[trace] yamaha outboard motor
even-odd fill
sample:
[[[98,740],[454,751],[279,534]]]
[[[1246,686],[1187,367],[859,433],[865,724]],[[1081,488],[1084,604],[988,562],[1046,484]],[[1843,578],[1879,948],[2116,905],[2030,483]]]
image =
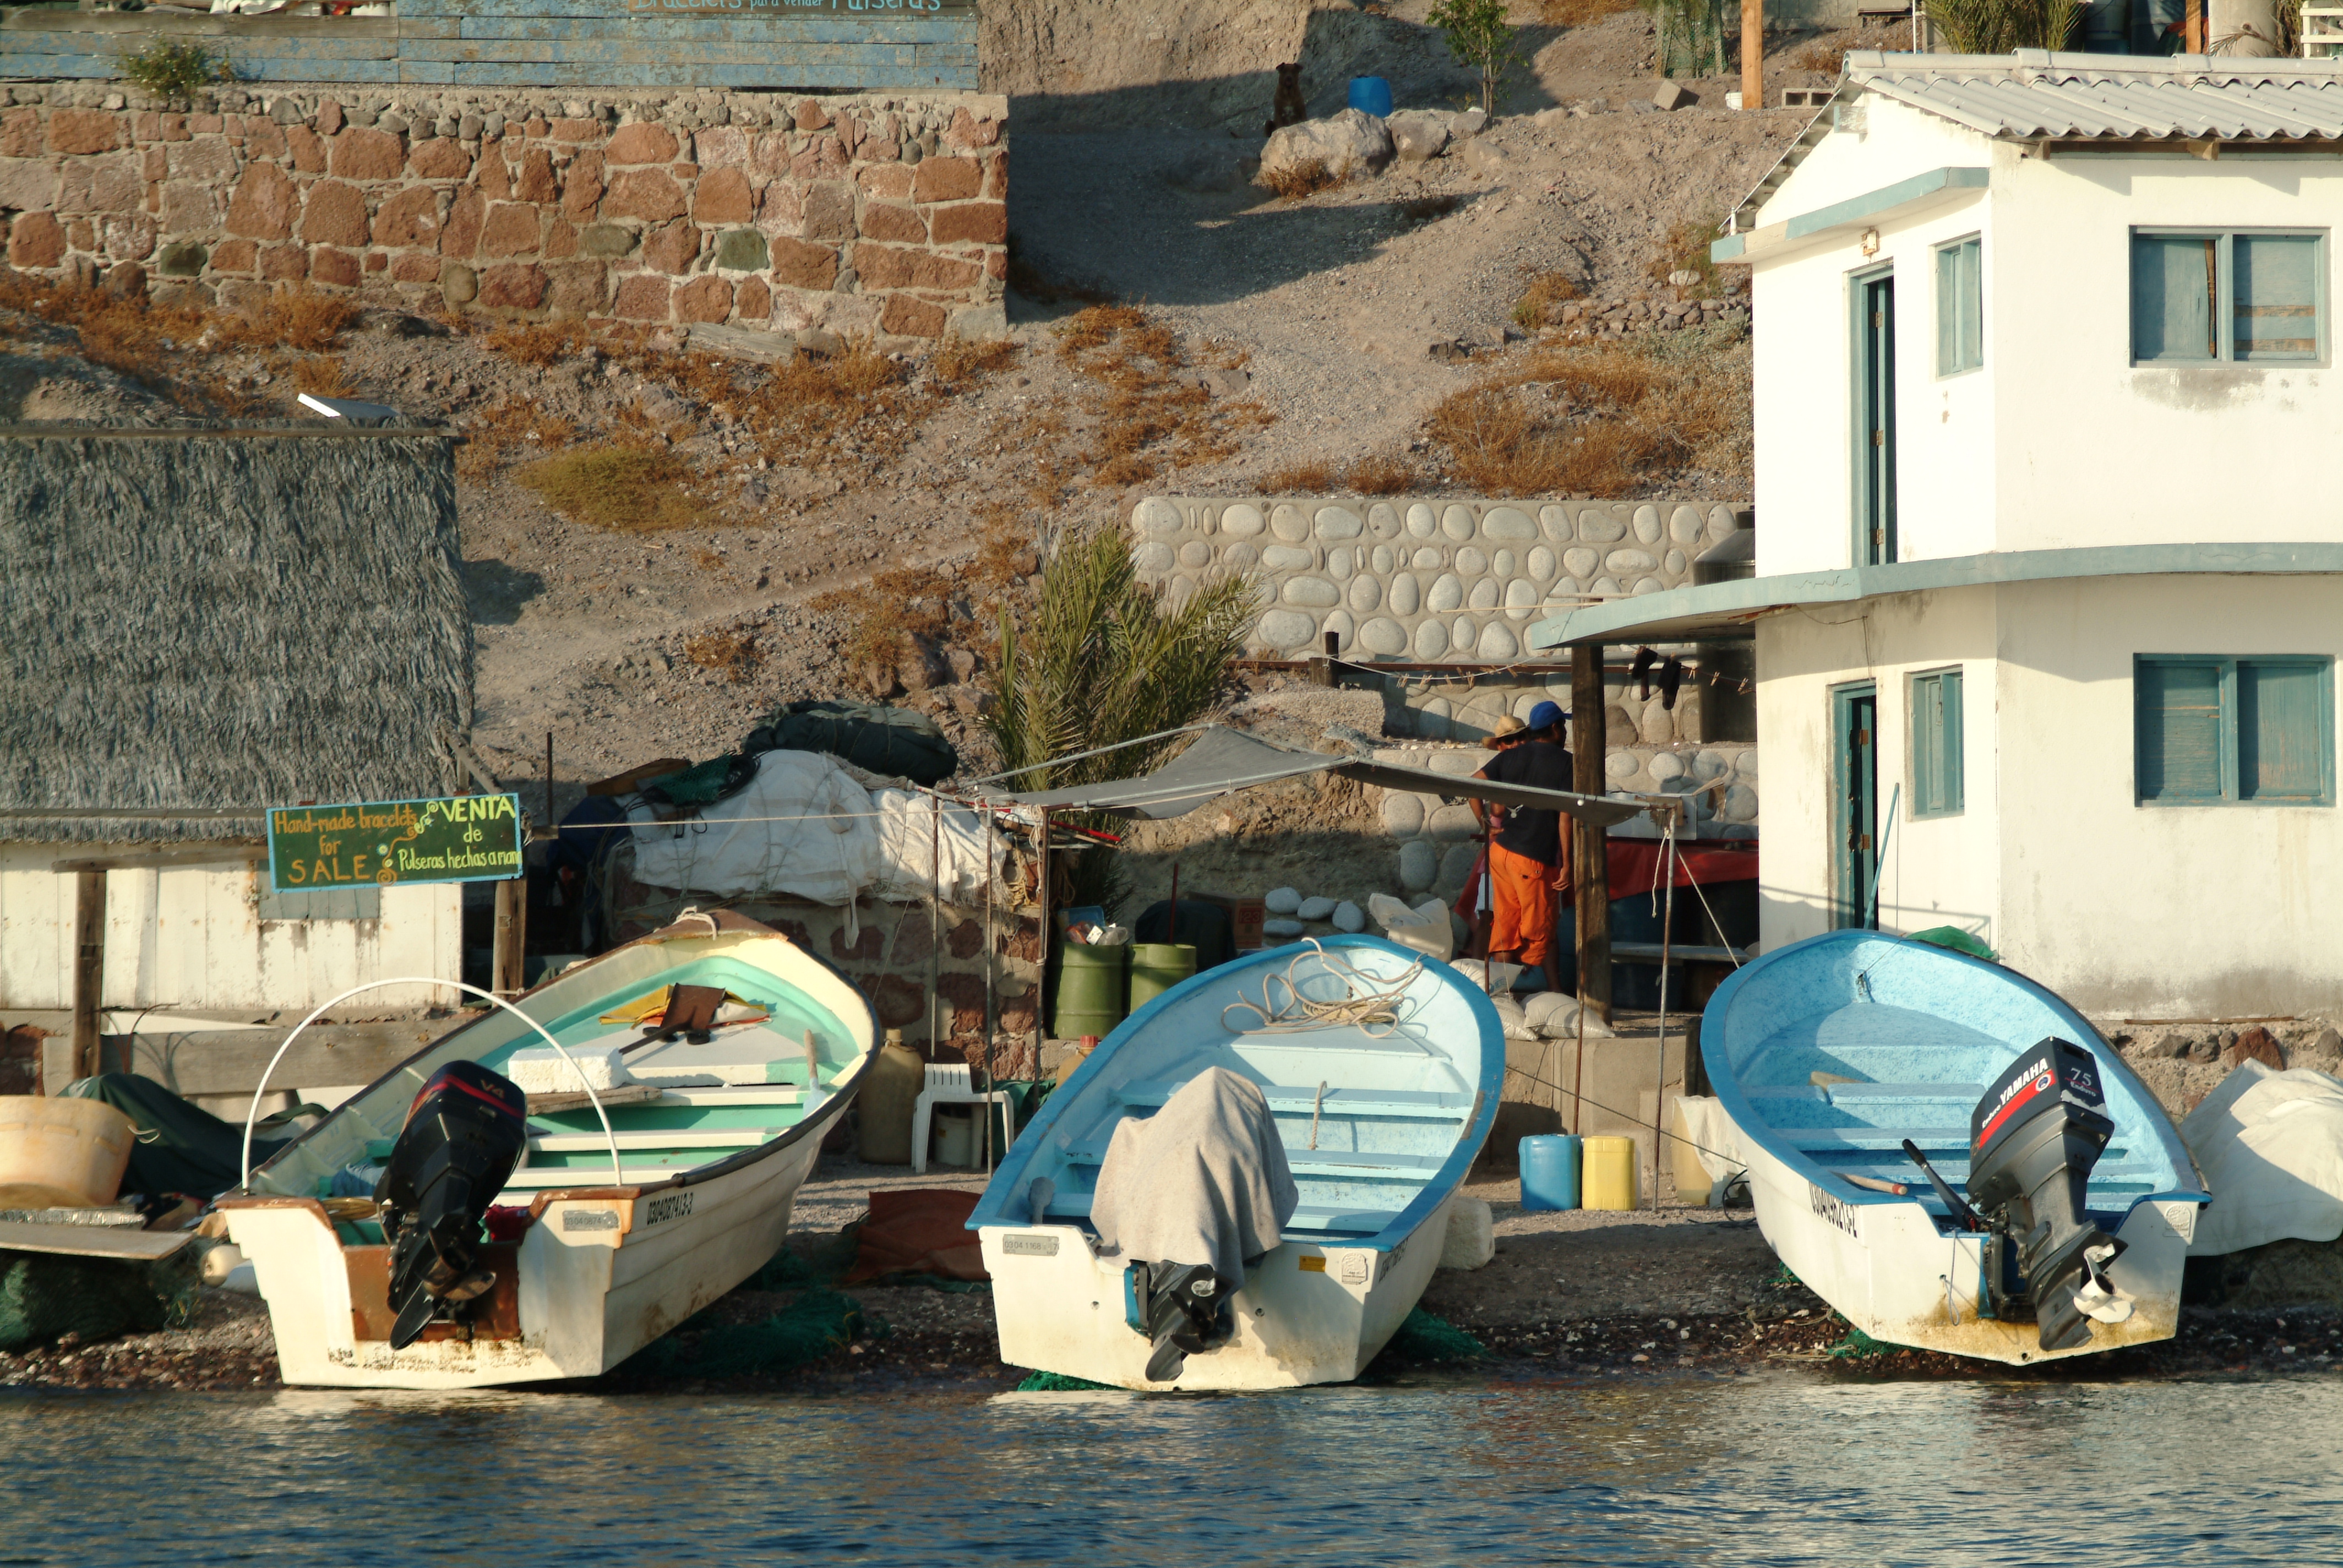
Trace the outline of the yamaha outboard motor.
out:
[[[436,1071],[413,1103],[376,1191],[384,1232],[392,1243],[388,1303],[397,1316],[389,1342],[395,1351],[413,1342],[435,1317],[454,1312],[495,1284],[495,1273],[478,1264],[486,1211],[510,1176],[526,1147],[526,1095],[516,1084],[476,1062],[458,1060]]]
[[[2127,1304],[2107,1282],[2103,1270],[2124,1248],[2087,1218],[2087,1181],[2113,1131],[2093,1056],[2068,1041],[2052,1037],[2029,1049],[1985,1094],[1973,1112],[1968,1197],[1994,1232],[1986,1248],[1986,1282],[1997,1316],[2007,1318],[2031,1302],[2044,1351],[2068,1350],[2088,1342],[2088,1316],[2114,1322],[2128,1315]]]

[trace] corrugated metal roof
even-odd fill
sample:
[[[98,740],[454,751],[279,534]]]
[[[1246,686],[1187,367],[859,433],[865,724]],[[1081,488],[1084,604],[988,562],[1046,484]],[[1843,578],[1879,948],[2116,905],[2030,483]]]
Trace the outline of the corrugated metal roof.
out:
[[[2006,56],[1849,52],[1838,90],[1800,137],[1735,208],[1735,227],[1746,229],[1758,208],[1831,131],[1842,106],[1874,92],[1996,138],[2033,141],[2292,143],[2343,140],[2343,60],[2185,55],[2153,57],[2021,50]]]
[[[1846,64],[1849,82],[1994,136],[2029,139],[2277,141],[2343,137],[2343,63],[2288,58],[2242,59],[2221,56],[2148,57],[2020,51],[2009,57],[1850,53]]]

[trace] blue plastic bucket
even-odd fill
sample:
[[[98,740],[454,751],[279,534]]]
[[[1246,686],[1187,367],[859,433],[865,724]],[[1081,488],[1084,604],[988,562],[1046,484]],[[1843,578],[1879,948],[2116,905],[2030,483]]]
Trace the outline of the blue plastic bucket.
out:
[[[1387,117],[1393,113],[1393,102],[1392,89],[1387,79],[1378,76],[1363,76],[1352,79],[1349,85],[1348,106],[1379,117]]]
[[[1526,1137],[1518,1141],[1522,1206],[1526,1211],[1570,1211],[1581,1207],[1581,1139],[1573,1133]]]

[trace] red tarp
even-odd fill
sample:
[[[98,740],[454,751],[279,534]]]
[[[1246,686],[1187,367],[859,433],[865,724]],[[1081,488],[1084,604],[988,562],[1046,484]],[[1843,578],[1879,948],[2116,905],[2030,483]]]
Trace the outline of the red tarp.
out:
[[[1754,841],[1678,841],[1674,885],[1689,889],[1695,882],[1704,888],[1729,881],[1755,879],[1758,875],[1758,854]],[[1607,865],[1610,894],[1613,900],[1650,893],[1657,883],[1664,843],[1656,839],[1613,839],[1608,842]]]

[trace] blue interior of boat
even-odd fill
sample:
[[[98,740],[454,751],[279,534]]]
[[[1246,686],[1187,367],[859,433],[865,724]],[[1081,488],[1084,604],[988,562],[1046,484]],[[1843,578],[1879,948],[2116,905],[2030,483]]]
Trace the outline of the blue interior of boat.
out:
[[[2095,1056],[2116,1132],[2090,1175],[2087,1205],[2110,1231],[2138,1201],[2153,1196],[2203,1195],[2177,1132],[2151,1093],[2091,1026],[2056,995],[2006,968],[1906,939],[1869,931],[1843,931],[1787,946],[1741,969],[1715,994],[1703,1019],[1702,1049],[1713,1086],[1736,1124],[1843,1201],[1856,1203],[1918,1201],[1949,1229],[1946,1207],[1900,1147],[1908,1138],[1957,1191],[1968,1177],[1970,1114],[1986,1089],[2022,1052],[2049,1035],[2067,1039]],[[1902,1199],[1832,1178],[1853,1174],[1907,1184],[1912,1195]]]
[[[1150,1117],[1191,1078],[1213,1066],[1237,1072],[1262,1087],[1301,1194],[1287,1238],[1386,1247],[1408,1235],[1463,1177],[1493,1122],[1505,1064],[1502,1027],[1491,1001],[1456,970],[1374,937],[1356,934],[1266,950],[1199,974],[1142,1007],[1110,1033],[1016,1140],[968,1223],[1087,1222],[1100,1170],[1115,1129],[1126,1117]],[[1259,1017],[1233,1005],[1242,999],[1282,1011],[1289,984],[1306,1001],[1323,1004],[1404,986],[1389,1018],[1363,1023],[1338,1021],[1264,1033]],[[1043,1216],[1031,1212],[1032,1182],[1047,1178],[1053,1191]]]

